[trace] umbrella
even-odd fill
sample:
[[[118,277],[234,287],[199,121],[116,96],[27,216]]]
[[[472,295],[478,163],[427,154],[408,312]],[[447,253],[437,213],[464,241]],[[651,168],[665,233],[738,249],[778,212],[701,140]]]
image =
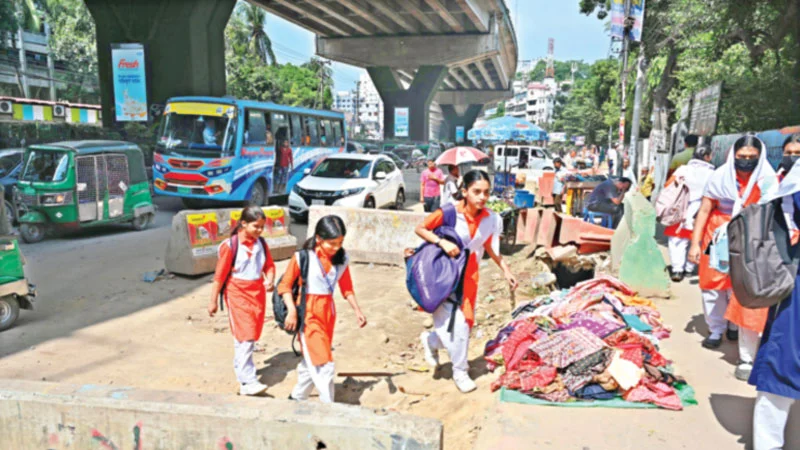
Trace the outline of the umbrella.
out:
[[[485,122],[478,124],[468,132],[468,138],[473,141],[481,140],[488,141],[498,141],[521,140],[531,141],[544,140],[548,139],[547,132],[538,126],[519,118],[507,116],[489,120]]]
[[[489,157],[488,155],[472,147],[456,147],[446,151],[439,156],[436,161],[436,165],[459,165],[469,163],[473,163]]]

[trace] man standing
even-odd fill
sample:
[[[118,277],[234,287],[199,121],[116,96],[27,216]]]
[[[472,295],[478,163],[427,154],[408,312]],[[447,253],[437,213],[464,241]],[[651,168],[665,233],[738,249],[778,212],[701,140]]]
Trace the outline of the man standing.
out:
[[[460,175],[459,166],[455,165],[449,165],[449,172],[444,183],[442,195],[441,205],[445,205],[449,203],[455,203],[456,201],[455,196],[457,192],[459,179]]]
[[[638,188],[638,183],[636,175],[633,170],[631,166],[630,159],[626,157],[623,160],[623,174],[622,176],[632,181],[632,189],[637,190]]]
[[[279,149],[279,154],[280,158],[279,163],[279,181],[284,191],[288,183],[289,174],[293,168],[293,157],[292,150],[289,144],[289,141],[285,139],[281,141],[281,145]]]
[[[631,180],[623,177],[616,180],[611,178],[603,182],[594,189],[587,200],[586,206],[588,210],[612,215],[613,221],[613,228],[615,228],[621,219],[624,212],[624,208],[622,204],[625,195],[631,187]]]
[[[564,184],[564,177],[566,174],[566,170],[563,162],[560,157],[556,157],[553,161],[555,170],[555,174],[552,192],[554,203],[554,208],[556,212],[561,213],[562,211]]]
[[[427,169],[421,173],[420,200],[424,205],[424,211],[429,213],[437,210],[440,206],[441,197],[440,186],[445,183],[444,175],[442,171],[436,167],[434,160],[430,159],[427,162]]]
[[[685,147],[684,150],[676,154],[672,157],[667,175],[667,179],[671,178],[672,175],[678,168],[687,164],[691,161],[694,155],[695,149],[697,147],[699,140],[698,136],[693,134],[689,134],[684,137],[684,143]]]
[[[608,151],[608,158],[609,176],[613,177],[616,176],[614,170],[618,157],[618,153],[616,147],[610,147]]]

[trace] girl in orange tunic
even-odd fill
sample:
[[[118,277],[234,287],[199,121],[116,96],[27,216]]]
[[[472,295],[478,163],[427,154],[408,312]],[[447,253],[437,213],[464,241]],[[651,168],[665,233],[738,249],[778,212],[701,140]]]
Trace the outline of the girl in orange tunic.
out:
[[[517,282],[507,264],[499,254],[499,238],[502,231],[502,220],[494,213],[485,208],[491,189],[488,174],[476,169],[465,174],[457,197],[455,230],[470,253],[467,263],[463,289],[463,297],[460,308],[454,311],[453,302],[444,301],[433,314],[434,332],[424,332],[420,335],[426,362],[435,368],[438,364],[438,350],[447,349],[453,366],[453,381],[461,392],[466,393],[476,389],[474,381],[469,377],[468,352],[470,330],[475,322],[475,310],[479,278],[479,263],[485,251],[501,269],[512,290],[516,290]],[[443,210],[439,209],[426,218],[416,229],[416,234],[426,241],[440,246],[444,252],[455,258],[460,252],[459,248],[452,242],[440,238],[432,231],[444,224]],[[452,333],[448,331],[450,320],[455,313],[454,327]]]
[[[219,246],[217,263],[208,311],[212,318],[217,311],[217,300],[223,285],[225,285],[225,303],[228,307],[230,327],[234,336],[234,370],[240,385],[240,395],[258,395],[266,391],[267,386],[258,381],[252,357],[255,343],[260,337],[264,323],[266,303],[266,293],[273,290],[275,275],[275,266],[268,248],[259,238],[264,229],[266,217],[260,207],[247,207],[242,212],[240,222],[233,231],[231,239],[225,241]],[[233,236],[237,238],[236,262],[233,261]]]
[[[336,312],[333,296],[337,283],[343,296],[354,310],[356,315],[358,326],[362,328],[368,323],[357,303],[348,266],[348,258],[342,246],[346,231],[344,223],[340,217],[333,215],[321,218],[315,227],[315,236],[307,241],[304,248],[308,253],[308,269],[307,280],[300,280],[306,287],[306,308],[300,340],[303,358],[298,365],[298,381],[290,396],[293,400],[306,400],[314,386],[318,390],[322,402],[331,404],[334,400],[334,382],[335,370],[332,354],[332,343],[336,318]],[[297,255],[294,255],[278,287],[278,292],[283,298],[288,311],[285,327],[288,331],[293,331],[297,325],[297,311],[292,294],[292,287],[301,275]]]
[[[702,342],[705,348],[719,348],[728,320],[740,328],[738,335],[739,359],[735,375],[738,379],[747,381],[758,348],[759,334],[763,331],[766,320],[767,309],[752,310],[743,308],[733,295],[729,275],[716,270],[710,266],[710,258],[703,250],[709,246],[716,230],[727,226],[728,222],[745,207],[770,196],[776,191],[778,186],[776,174],[767,161],[765,144],[753,135],[746,135],[736,141],[730,151],[727,162],[713,173],[707,185],[701,207],[696,219],[689,256],[690,262],[699,263],[699,285],[702,290],[705,316],[711,334]],[[730,332],[729,339],[736,338],[736,333]]]

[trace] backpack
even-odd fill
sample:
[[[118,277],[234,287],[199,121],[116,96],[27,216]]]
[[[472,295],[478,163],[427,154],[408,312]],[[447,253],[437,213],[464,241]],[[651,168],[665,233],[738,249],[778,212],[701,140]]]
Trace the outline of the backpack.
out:
[[[730,277],[734,294],[741,305],[746,308],[755,309],[769,307],[787,298],[794,289],[800,258],[797,246],[790,246],[790,234],[778,200],[767,203],[748,206],[730,221],[728,228]]]
[[[425,312],[432,313],[445,301],[450,301],[455,308],[460,307],[463,297],[463,287],[466,269],[470,253],[468,248],[462,241],[455,229],[456,219],[456,210],[454,204],[446,204],[441,208],[443,212],[443,224],[434,231],[436,235],[457,245],[461,251],[458,257],[452,258],[448,255],[437,245],[426,242],[419,246],[406,260],[406,287],[414,300]],[[452,333],[456,314],[452,314],[448,330]]]
[[[278,294],[278,287],[283,279],[283,275],[277,280],[272,299],[274,319],[278,326],[289,334],[293,336],[291,346],[295,355],[299,357],[300,353],[295,348],[295,342],[299,333],[303,332],[307,295],[306,284],[309,268],[309,261],[308,250],[303,249],[297,252],[300,274],[299,280],[295,281],[292,287],[292,298],[295,300],[297,313],[297,324],[294,331],[285,330],[285,322],[288,316],[288,311],[281,295]]]
[[[682,176],[676,177],[675,181],[661,191],[657,199],[655,207],[658,222],[667,227],[680,223],[684,220],[684,215],[688,207],[689,199],[689,188]]]
[[[230,245],[232,253],[232,261],[230,270],[227,276],[221,286],[219,296],[220,311],[224,310],[224,293],[228,283],[233,274],[237,258],[239,243],[238,234],[233,234],[230,239]],[[265,239],[259,236],[258,240],[266,256],[268,252],[268,246]]]

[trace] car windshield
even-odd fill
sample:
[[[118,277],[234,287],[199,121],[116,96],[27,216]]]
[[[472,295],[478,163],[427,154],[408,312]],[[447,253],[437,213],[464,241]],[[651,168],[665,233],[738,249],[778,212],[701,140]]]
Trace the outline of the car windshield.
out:
[[[66,179],[69,160],[68,153],[63,151],[55,151],[33,150],[29,154],[25,168],[24,168],[21,180],[32,182],[60,182]]]
[[[342,159],[326,159],[315,169],[312,175],[316,177],[327,178],[368,178],[369,176],[371,162],[366,160]]]
[[[0,177],[5,177],[11,174],[15,169],[22,161],[22,152],[14,152],[12,153],[6,153],[4,154],[0,153]]]
[[[235,119],[224,116],[181,114],[172,112],[165,114],[162,132],[158,142],[158,147],[168,153],[178,151],[206,156],[222,156],[231,154],[231,150],[235,141],[236,134]]]

